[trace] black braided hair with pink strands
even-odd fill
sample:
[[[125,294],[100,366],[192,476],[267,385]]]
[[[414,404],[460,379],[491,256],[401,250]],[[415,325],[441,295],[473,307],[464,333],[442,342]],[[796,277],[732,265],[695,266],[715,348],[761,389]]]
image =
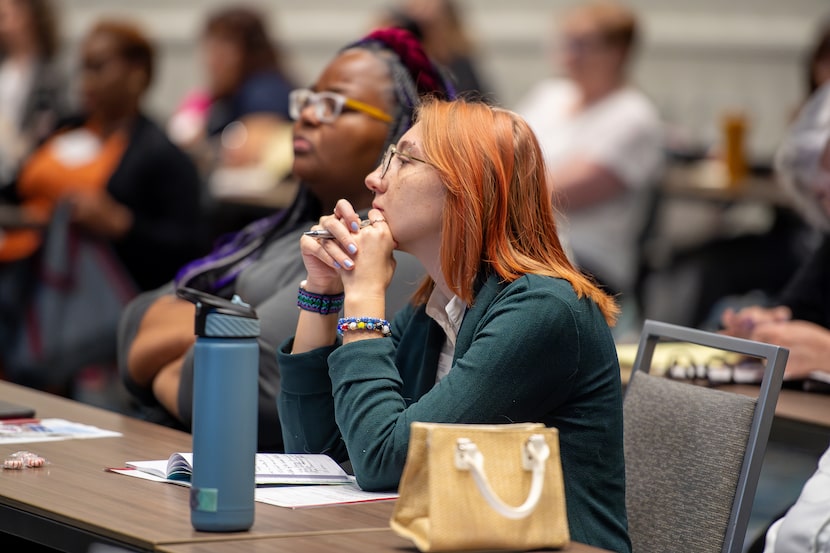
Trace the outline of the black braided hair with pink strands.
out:
[[[427,96],[437,97],[450,100],[456,98],[456,93],[444,70],[430,60],[424,51],[420,41],[409,31],[399,28],[381,28],[373,31],[361,39],[344,47],[342,51],[358,48],[378,53],[389,66],[394,84],[394,92],[398,106],[385,145],[381,151],[385,152],[389,144],[395,143],[411,126],[414,112],[422,97]]]

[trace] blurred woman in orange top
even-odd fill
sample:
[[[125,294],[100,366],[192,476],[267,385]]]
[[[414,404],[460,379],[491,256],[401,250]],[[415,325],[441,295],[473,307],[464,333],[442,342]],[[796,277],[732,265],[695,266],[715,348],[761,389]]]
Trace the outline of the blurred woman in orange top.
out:
[[[188,157],[168,140],[164,132],[141,112],[141,102],[152,80],[154,65],[153,47],[140,30],[131,23],[118,21],[101,21],[91,29],[82,42],[80,76],[83,115],[65,122],[25,163],[15,186],[23,225],[46,224],[57,201],[68,199],[73,205],[73,222],[85,232],[108,241],[139,288],[153,288],[169,280],[181,264],[203,252],[203,233],[199,212],[200,182],[194,165]],[[7,230],[0,240],[0,265],[33,256],[40,244],[42,232],[29,229]]]

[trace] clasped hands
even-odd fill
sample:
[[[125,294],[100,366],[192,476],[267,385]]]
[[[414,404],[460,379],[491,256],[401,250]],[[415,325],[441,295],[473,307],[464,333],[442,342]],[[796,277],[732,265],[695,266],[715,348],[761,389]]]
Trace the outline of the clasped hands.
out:
[[[348,201],[342,199],[337,202],[333,215],[323,216],[311,230],[323,230],[331,234],[330,238],[303,236],[300,244],[307,275],[305,287],[311,292],[329,294],[344,292],[350,297],[366,296],[383,297],[390,283],[395,269],[395,261],[392,253],[396,245],[388,225],[379,210],[371,209],[368,214],[369,224],[361,225],[361,218]]]

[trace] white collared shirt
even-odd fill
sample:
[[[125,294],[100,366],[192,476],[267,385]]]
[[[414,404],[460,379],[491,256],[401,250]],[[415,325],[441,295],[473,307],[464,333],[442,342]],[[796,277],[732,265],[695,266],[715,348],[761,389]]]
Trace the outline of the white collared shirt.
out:
[[[435,287],[428,300],[425,310],[428,316],[437,322],[444,332],[446,337],[439,356],[438,367],[436,375],[436,383],[445,377],[451,370],[456,340],[467,306],[459,297],[453,294],[449,299],[445,294]]]

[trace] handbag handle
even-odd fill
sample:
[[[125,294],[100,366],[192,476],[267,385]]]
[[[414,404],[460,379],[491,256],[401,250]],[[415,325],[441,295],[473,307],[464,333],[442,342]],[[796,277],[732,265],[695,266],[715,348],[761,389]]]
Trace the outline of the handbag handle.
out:
[[[455,464],[457,469],[471,472],[479,491],[492,508],[504,517],[515,520],[525,518],[533,512],[541,496],[544,479],[545,462],[550,455],[550,449],[542,434],[532,434],[522,448],[522,466],[524,470],[533,472],[531,486],[527,498],[521,506],[513,507],[503,502],[496,494],[490,485],[484,470],[484,457],[474,442],[467,438],[458,438],[456,447]]]

